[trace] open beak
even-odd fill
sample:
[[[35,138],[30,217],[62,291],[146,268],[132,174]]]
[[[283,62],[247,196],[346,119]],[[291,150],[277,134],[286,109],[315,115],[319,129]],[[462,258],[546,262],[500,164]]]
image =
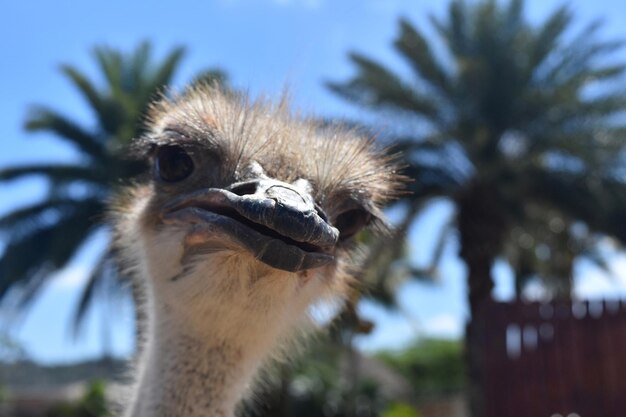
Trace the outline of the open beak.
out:
[[[263,179],[245,183],[235,184],[228,189],[210,188],[202,189],[176,197],[165,206],[162,216],[163,223],[192,224],[206,231],[207,237],[225,233],[237,243],[248,250],[260,261],[274,268],[294,272],[315,268],[328,264],[334,260],[333,252],[339,236],[338,230],[330,225],[316,208],[312,198],[309,194],[289,184],[270,179]]]

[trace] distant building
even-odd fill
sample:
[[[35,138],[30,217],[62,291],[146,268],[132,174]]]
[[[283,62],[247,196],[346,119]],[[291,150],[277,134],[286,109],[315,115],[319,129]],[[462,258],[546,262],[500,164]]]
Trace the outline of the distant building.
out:
[[[70,365],[48,366],[42,366],[30,361],[24,361],[8,364],[0,364],[0,384],[3,388],[5,398],[0,407],[0,417],[43,417],[54,406],[62,402],[75,401],[82,397],[89,382],[98,379],[121,384],[125,379],[126,362],[121,360],[99,360]]]

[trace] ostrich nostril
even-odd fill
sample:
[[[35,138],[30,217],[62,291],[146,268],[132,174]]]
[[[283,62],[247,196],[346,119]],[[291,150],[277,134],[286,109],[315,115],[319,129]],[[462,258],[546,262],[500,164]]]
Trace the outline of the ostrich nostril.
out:
[[[278,203],[291,207],[304,213],[312,211],[313,208],[311,202],[298,190],[286,184],[271,184],[263,191],[263,195],[274,200]]]
[[[329,219],[327,215],[321,207],[313,201],[308,190],[300,190],[297,184],[292,185],[272,180],[255,180],[251,181],[247,181],[234,184],[227,188],[227,190],[241,197],[248,195],[249,196],[257,194],[265,198],[270,198],[278,202],[284,203],[295,208],[299,208],[302,211],[313,211],[323,220],[328,223]]]
[[[308,200],[299,191],[287,185],[279,184],[274,184],[266,188],[264,192],[268,197],[273,198],[278,200],[283,199],[294,200],[301,201],[306,204]]]
[[[237,195],[242,196],[247,195],[251,195],[256,193],[258,189],[258,181],[252,182],[246,182],[232,185],[232,188],[229,188],[229,191]]]
[[[329,223],[329,219],[327,215],[321,207],[316,203],[314,206],[314,208],[319,217],[327,223]]]

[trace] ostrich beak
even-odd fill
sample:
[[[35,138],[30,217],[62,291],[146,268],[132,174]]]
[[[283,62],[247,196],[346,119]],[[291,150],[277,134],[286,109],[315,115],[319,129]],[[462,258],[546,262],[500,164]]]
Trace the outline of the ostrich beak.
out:
[[[244,183],[234,184],[227,189],[211,188],[203,189],[176,197],[165,206],[162,216],[163,223],[194,225],[194,234],[199,231],[206,236],[207,240],[221,234],[225,234],[241,246],[249,251],[260,261],[274,268],[294,272],[315,268],[328,264],[334,260],[333,252],[339,236],[338,230],[330,225],[321,211],[317,210],[312,198],[308,193],[286,183],[270,179],[264,179]]]

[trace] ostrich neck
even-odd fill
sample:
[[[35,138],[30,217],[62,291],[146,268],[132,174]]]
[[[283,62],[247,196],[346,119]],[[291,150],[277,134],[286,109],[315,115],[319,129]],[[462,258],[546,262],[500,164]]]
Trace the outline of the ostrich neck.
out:
[[[266,337],[250,337],[245,335],[259,333],[259,321],[247,314],[239,314],[235,317],[223,314],[219,307],[205,312],[202,328],[197,327],[197,320],[179,314],[167,307],[156,308],[149,320],[148,339],[140,359],[138,384],[129,417],[231,417],[238,402],[246,392],[261,363],[275,345],[276,332],[265,328]]]
[[[176,417],[180,416],[197,417],[229,417],[233,415],[234,407],[245,391],[248,383],[257,366],[258,358],[244,357],[247,352],[225,340],[217,340],[207,343],[200,340],[186,329],[180,328],[173,330],[168,325],[167,334],[161,327],[161,335],[157,335],[150,341],[146,351],[135,405],[131,417]]]
[[[322,270],[295,274],[274,269],[264,265],[251,256],[224,251],[214,253],[181,274],[180,264],[171,260],[180,258],[175,248],[158,247],[158,251],[150,252],[151,247],[147,246],[145,258],[153,261],[139,264],[136,278],[145,291],[140,291],[145,302],[143,311],[147,313],[146,325],[143,333],[147,338],[143,344],[136,371],[137,381],[126,417],[233,417],[236,404],[247,394],[260,366],[269,358],[281,355],[293,339],[309,330],[306,309],[326,291],[328,271]]]

